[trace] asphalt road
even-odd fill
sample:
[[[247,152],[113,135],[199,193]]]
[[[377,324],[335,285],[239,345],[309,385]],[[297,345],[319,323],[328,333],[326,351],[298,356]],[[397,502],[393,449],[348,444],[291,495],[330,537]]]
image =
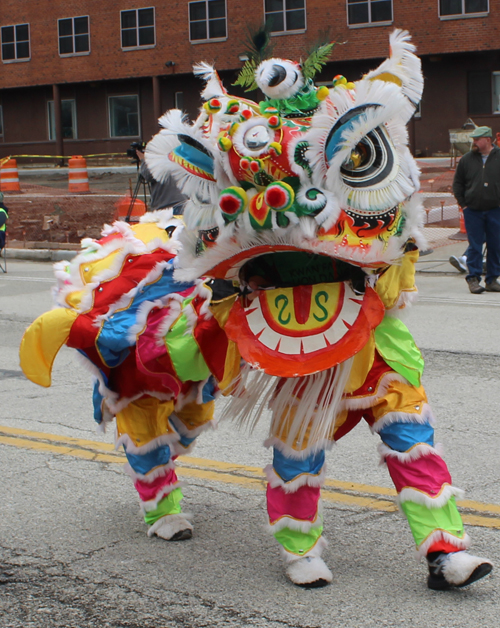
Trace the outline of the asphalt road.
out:
[[[112,451],[113,434],[97,435],[91,417],[91,388],[88,376],[69,349],[62,350],[55,363],[52,389],[42,389],[25,380],[18,365],[18,346],[25,327],[50,305],[51,269],[50,264],[10,261],[8,275],[0,275],[0,469],[3,497],[0,508],[0,625],[5,628],[110,626],[114,628],[227,627],[305,628],[406,626],[446,628],[455,627],[498,626],[499,594],[496,574],[464,591],[432,592],[426,588],[426,565],[415,562],[411,534],[394,505],[388,470],[378,465],[377,440],[363,424],[342,440],[328,456],[328,482],[324,493],[325,531],[330,543],[325,557],[334,574],[334,583],[325,589],[308,591],[292,586],[284,576],[276,544],[265,530],[265,492],[260,470],[271,458],[261,445],[266,433],[266,416],[252,434],[239,432],[231,422],[222,423],[217,431],[201,436],[193,457],[181,462],[180,476],[186,481],[184,509],[194,514],[195,534],[192,540],[178,544],[147,538],[132,483],[122,471],[123,456]],[[424,382],[438,421],[437,440],[443,443],[455,484],[468,491],[461,505],[476,554],[489,556],[500,570],[500,494],[498,458],[499,445],[500,294],[469,295],[462,277],[453,274],[430,273],[418,277],[421,300],[405,317],[427,361]]]

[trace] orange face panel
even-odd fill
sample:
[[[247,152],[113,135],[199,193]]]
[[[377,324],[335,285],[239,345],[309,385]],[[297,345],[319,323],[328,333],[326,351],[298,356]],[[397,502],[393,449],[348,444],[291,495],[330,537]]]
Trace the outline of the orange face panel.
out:
[[[225,329],[230,339],[237,343],[241,355],[247,362],[271,375],[286,377],[297,377],[314,373],[330,368],[350,358],[368,342],[371,332],[382,320],[385,310],[380,298],[372,288],[367,287],[363,297],[357,296],[347,282],[261,291],[260,295],[246,308],[240,300],[236,302],[232,309]]]

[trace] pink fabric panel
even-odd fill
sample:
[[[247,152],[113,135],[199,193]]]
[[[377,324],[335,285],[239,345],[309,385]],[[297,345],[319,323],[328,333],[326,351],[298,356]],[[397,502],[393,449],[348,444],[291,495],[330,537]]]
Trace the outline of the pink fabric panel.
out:
[[[149,501],[155,499],[161,489],[166,486],[175,484],[178,480],[174,469],[170,469],[167,474],[157,477],[153,482],[149,483],[139,480],[134,483],[134,485],[139,494],[141,501]]]
[[[445,483],[451,484],[451,477],[446,464],[441,457],[433,454],[429,454],[405,463],[399,461],[396,457],[388,456],[385,459],[392,479],[399,494],[404,487],[416,489],[424,492],[432,497],[438,494]]]
[[[318,504],[320,497],[320,487],[301,486],[296,492],[291,493],[287,493],[280,487],[273,488],[268,485],[267,490],[267,506],[270,522],[273,523],[281,517],[287,515],[297,520],[314,521],[317,515]]]

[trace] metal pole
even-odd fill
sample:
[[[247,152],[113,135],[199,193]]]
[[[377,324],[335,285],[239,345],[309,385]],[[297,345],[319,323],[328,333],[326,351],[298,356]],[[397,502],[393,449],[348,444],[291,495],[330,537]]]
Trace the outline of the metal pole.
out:
[[[57,84],[53,84],[54,115],[55,121],[56,149],[56,154],[62,156],[64,155],[64,151],[62,130],[62,110],[59,86]],[[59,165],[64,166],[64,159],[61,160]]]
[[[156,121],[160,118],[162,114],[161,105],[160,80],[158,76],[152,76],[153,98],[153,113]]]

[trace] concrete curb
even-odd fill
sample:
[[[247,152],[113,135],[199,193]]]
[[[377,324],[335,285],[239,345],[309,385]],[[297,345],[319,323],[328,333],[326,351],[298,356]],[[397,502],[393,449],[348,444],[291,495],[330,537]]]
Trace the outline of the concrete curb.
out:
[[[79,251],[72,250],[48,249],[12,249],[6,248],[6,255],[7,259],[14,259],[32,261],[44,261],[53,262],[65,260],[70,260],[77,255]]]

